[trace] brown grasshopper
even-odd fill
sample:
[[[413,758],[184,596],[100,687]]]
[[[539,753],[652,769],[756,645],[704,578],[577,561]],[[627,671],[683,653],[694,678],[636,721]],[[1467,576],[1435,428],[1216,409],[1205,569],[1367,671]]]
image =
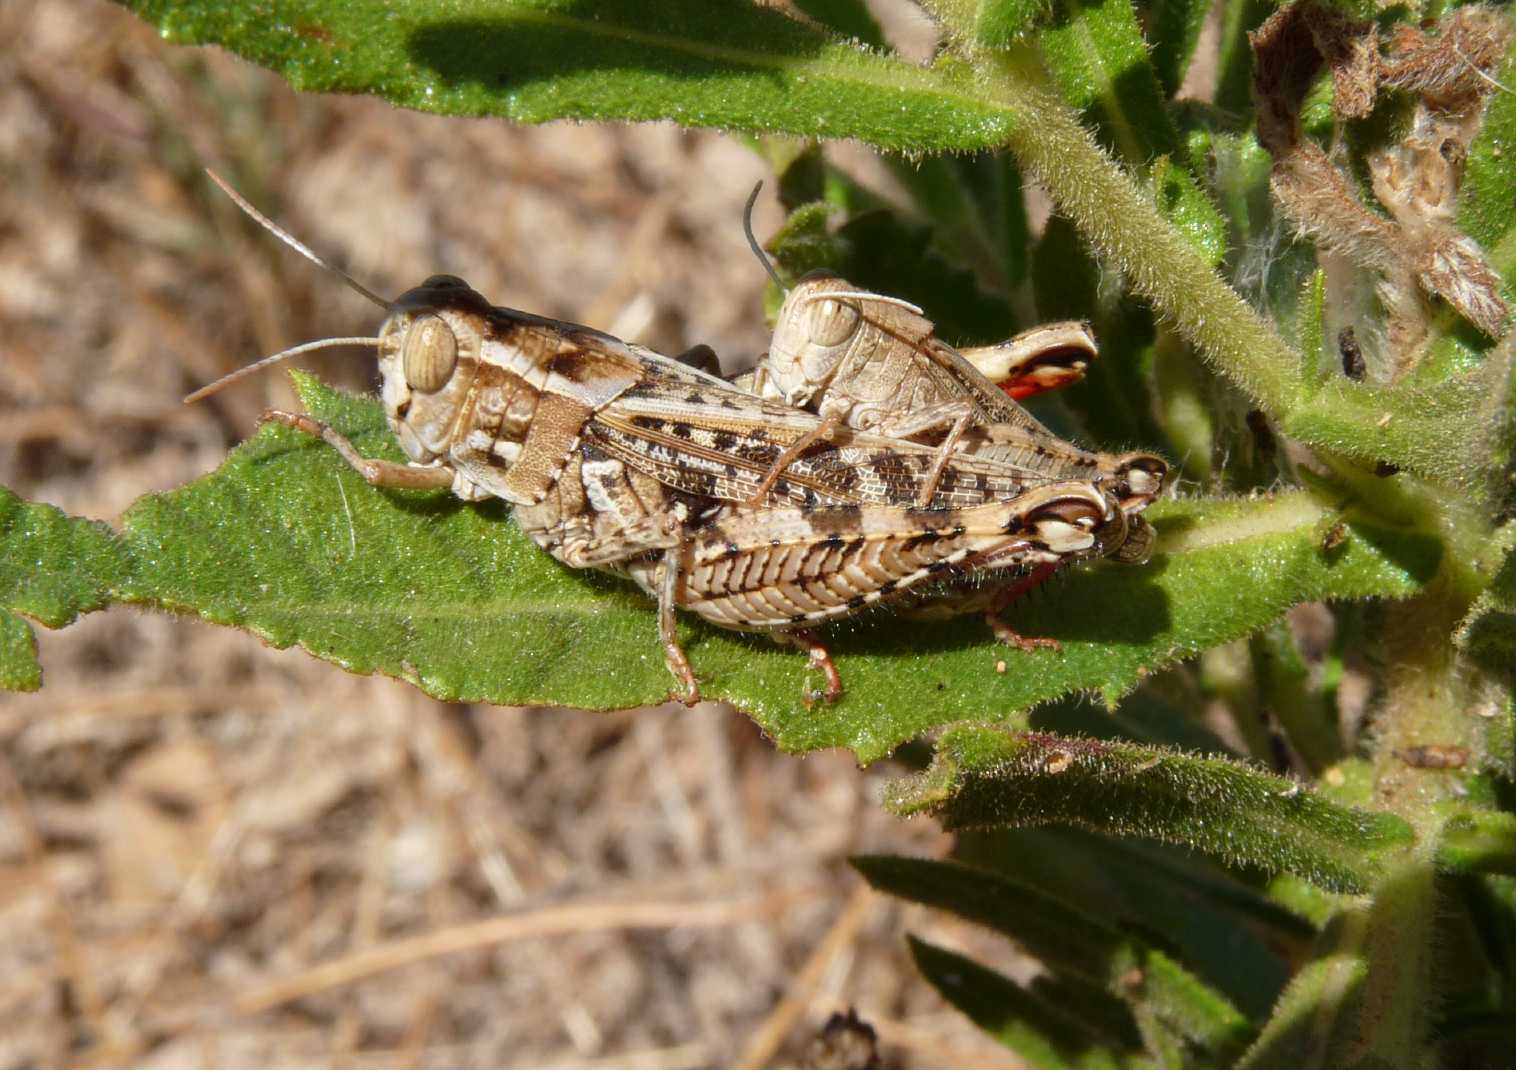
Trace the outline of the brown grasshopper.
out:
[[[449,490],[467,500],[501,497],[527,535],[567,566],[602,568],[629,576],[657,599],[659,631],[668,664],[691,703],[699,699],[698,683],[675,633],[674,610],[681,607],[723,627],[768,632],[811,653],[811,665],[826,672],[829,701],[841,695],[840,679],[811,627],[935,585],[990,573],[1020,573],[1119,551],[1131,538],[1127,517],[1111,494],[1082,480],[1031,479],[1014,467],[961,452],[939,465],[937,447],[840,428],[823,442],[816,415],[763,399],[666,357],[586,327],[497,307],[453,276],[434,276],[391,303],[336,272],[389,313],[377,337],[313,342],[266,358],[190,395],[191,402],[276,361],[324,346],[359,343],[376,347],[386,419],[410,463],[364,458],[346,437],[306,415],[272,410],[263,417],[324,439],[373,486]],[[316,264],[328,266],[212,175],[245,212]],[[793,453],[779,478],[769,478],[781,458]]]
[[[1166,461],[1149,453],[1102,454],[1084,450],[1054,435],[1013,400],[1078,379],[1097,347],[1085,323],[1062,322],[1031,329],[999,345],[959,351],[941,341],[922,310],[903,300],[867,291],[820,271],[789,289],[779,312],[770,348],[753,371],[733,378],[736,384],[823,417],[814,435],[822,441],[843,426],[937,445],[936,465],[921,486],[921,501],[930,500],[953,458],[972,455],[995,460],[1032,479],[1087,481],[1114,496],[1127,519],[1128,537],[1110,555],[1129,563],[1147,559],[1154,535],[1140,514],[1161,493],[1167,473]],[[999,615],[1010,601],[1057,570],[1054,562],[997,583],[955,583],[915,602],[913,615],[932,617],[981,610],[999,638],[1018,647],[1057,646],[1052,640],[1024,639],[1000,622]],[[777,481],[812,442],[803,439],[792,444],[765,478]],[[752,233],[750,218],[756,188],[743,223],[749,244],[777,286],[785,288]]]
[[[1042,325],[998,345],[958,351],[936,337],[934,326],[921,309],[902,299],[869,292],[825,271],[812,272],[787,289],[753,233],[750,217],[762,183],[748,197],[743,229],[751,249],[775,285],[785,292],[769,349],[752,372],[734,377],[736,385],[824,417],[816,437],[824,438],[840,426],[938,444],[938,465],[922,488],[922,502],[930,500],[938,477],[955,451],[993,457],[1036,478],[1088,480],[1114,493],[1133,524],[1133,539],[1151,541],[1138,514],[1161,493],[1167,473],[1167,462],[1149,453],[1102,454],[1084,450],[1053,434],[1013,400],[1077,380],[1097,349],[1086,324],[1072,321]],[[790,461],[810,444],[801,440],[788,450],[768,476],[776,480]]]
[[[913,304],[858,288],[830,274],[809,275],[790,290],[780,310],[769,351],[752,372],[733,380],[740,386],[823,416],[818,438],[844,426],[895,437],[936,442],[941,472],[953,454],[966,453],[999,460],[1034,477],[1088,480],[1113,492],[1133,519],[1161,492],[1167,473],[1167,462],[1149,453],[1104,454],[1086,451],[1054,435],[956,350],[936,337],[933,324]],[[1029,354],[1022,360],[1033,365],[1040,345],[1063,351],[1093,353],[1093,340],[1081,323],[1060,323],[1025,333],[1002,346],[975,350],[976,360],[987,363],[985,352],[1001,349]],[[935,489],[935,471],[921,489],[927,499]],[[802,441],[791,450],[798,455],[810,444]]]

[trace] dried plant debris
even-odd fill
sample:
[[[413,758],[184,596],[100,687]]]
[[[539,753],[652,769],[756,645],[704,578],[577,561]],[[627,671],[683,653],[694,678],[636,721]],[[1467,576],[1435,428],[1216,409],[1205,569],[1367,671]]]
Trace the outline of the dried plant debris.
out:
[[[1298,230],[1325,248],[1383,276],[1378,290],[1390,317],[1391,378],[1410,370],[1430,329],[1432,296],[1445,300],[1485,334],[1497,338],[1503,334],[1509,309],[1500,292],[1500,280],[1477,245],[1455,226],[1456,200],[1469,145],[1478,131],[1487,97],[1499,87],[1492,74],[1516,31],[1504,15],[1490,7],[1468,6],[1448,14],[1430,33],[1402,26],[1382,55],[1373,24],[1348,17],[1315,0],[1300,0],[1276,13],[1249,37],[1255,53],[1254,93],[1258,108],[1258,137],[1274,158],[1271,187],[1281,208]],[[1330,153],[1306,137],[1299,122],[1303,101],[1324,66],[1333,76],[1333,117],[1340,122],[1369,115],[1381,89],[1401,90],[1415,95],[1414,116],[1403,140],[1368,157],[1374,193],[1388,216],[1374,211],[1359,200],[1353,178],[1337,163],[1343,146],[1334,145]]]

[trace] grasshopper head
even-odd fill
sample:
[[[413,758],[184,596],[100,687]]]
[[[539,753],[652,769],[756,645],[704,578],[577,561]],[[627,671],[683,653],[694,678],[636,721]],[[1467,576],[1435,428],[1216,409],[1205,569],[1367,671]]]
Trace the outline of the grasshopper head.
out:
[[[382,398],[390,427],[407,455],[422,464],[444,456],[464,401],[475,379],[489,303],[462,280],[450,275],[433,276],[395,301],[380,333],[378,366],[383,380]]]
[[[768,377],[789,404],[806,408],[826,389],[852,344],[864,320],[859,302],[849,299],[852,292],[867,298],[867,293],[829,273],[812,272],[790,290],[779,311],[768,357]]]

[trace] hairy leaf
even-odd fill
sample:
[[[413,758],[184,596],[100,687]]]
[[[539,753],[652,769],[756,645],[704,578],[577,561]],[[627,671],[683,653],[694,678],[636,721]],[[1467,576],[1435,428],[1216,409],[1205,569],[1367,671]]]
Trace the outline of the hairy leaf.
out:
[[[1509,292],[1516,267],[1516,207],[1510,196],[1511,189],[1516,188],[1516,160],[1509,148],[1516,140],[1516,94],[1507,90],[1516,74],[1516,51],[1512,51],[1495,76],[1502,86],[1489,96],[1481,131],[1470,146],[1467,164],[1458,199],[1458,223],[1461,230],[1480,244],[1494,267],[1504,278]]]
[[[1151,172],[1154,199],[1160,212],[1214,265],[1226,251],[1224,222],[1181,159],[1178,133],[1166,108],[1164,95],[1129,0],[1061,0],[1056,21],[1038,34],[1038,48],[1065,100],[1079,108],[1104,141],[1135,173]]]
[[[924,69],[850,42],[770,7],[734,0],[669,0],[647,5],[604,0],[466,0],[443,7],[418,0],[362,0],[338,5],[315,0],[194,4],[181,0],[126,0],[127,5],[180,43],[218,44],[279,72],[301,91],[372,92],[406,107],[452,115],[494,115],[529,124],[569,117],[584,120],[675,120],[680,124],[829,137],[855,137],[904,151],[985,149],[1002,143],[1007,125],[1019,121],[1012,110],[979,94],[968,69],[947,61]],[[872,36],[857,4],[817,3],[815,15],[866,41]]]
[[[35,691],[41,686],[41,667],[37,657],[35,637],[30,627],[24,619],[6,610],[0,610],[0,688],[15,691]]]
[[[1081,1004],[1064,1007],[1048,1002],[1008,978],[961,955],[913,937],[909,940],[912,956],[919,971],[944,998],[1002,1044],[1039,1070],[1113,1070],[1127,1064],[1091,1031],[1088,1022],[1081,1020]]]
[[[1251,1035],[1247,1020],[1219,993],[1204,984],[1166,954],[1092,916],[1086,915],[1031,887],[995,873],[953,863],[885,856],[864,856],[852,861],[873,887],[896,896],[933,906],[1004,933],[1052,971],[1068,974],[1101,988],[1161,1022],[1180,1037],[1215,1055],[1238,1054]]]
[[[1511,552],[1516,545],[1516,520],[1505,524],[1489,540],[1483,568],[1494,572],[1493,578],[1479,595],[1456,633],[1455,639],[1459,646],[1492,671],[1509,678],[1516,674],[1516,553]]]
[[[1319,927],[1211,859],[1168,844],[1122,838],[1067,825],[1011,828],[1006,826],[959,833],[958,852],[963,861],[1004,874],[1019,884],[1026,884],[1084,914],[1097,917],[1164,948],[1209,985],[1222,993],[1251,1020],[1263,1019],[1287,982],[1291,963],[1307,953]],[[1318,891],[1317,896],[1335,901],[1337,897]]]
[[[0,487],[0,611],[11,610],[34,619],[51,628],[63,627],[82,614],[108,605],[111,586],[121,578],[126,568],[114,535],[104,524],[67,516],[51,506],[27,503]],[[0,686],[18,690],[34,690],[42,682],[33,637],[27,623],[12,612],[0,612]]]
[[[1516,815],[1504,812],[1468,810],[1449,819],[1443,829],[1437,852],[1438,867],[1453,872],[1499,873],[1516,877]]]
[[[1060,0],[1057,20],[1038,34],[1038,46],[1065,100],[1086,113],[1118,155],[1130,165],[1141,167],[1156,156],[1174,154],[1178,148],[1177,135],[1165,107],[1163,91],[1160,87],[1129,0]]]
[[[1333,890],[1360,891],[1369,887],[1384,855],[1408,845],[1412,830],[1400,818],[1339,807],[1303,790],[1296,782],[1252,770],[1237,763],[1127,744],[973,727],[952,728],[940,741],[932,768],[894,785],[886,802],[899,813],[931,812],[951,828],[1062,823],[1187,846],[1236,865],[1289,870]]]
[[[990,48],[1005,47],[1022,39],[1050,16],[1054,5],[1054,0],[970,0],[975,10],[972,22],[972,38],[976,44]],[[955,3],[957,0],[931,0],[930,7],[940,7]]]
[[[1150,14],[1147,35],[1151,44],[1151,61],[1166,96],[1172,98],[1182,83],[1192,57],[1207,15],[1212,5],[1211,0],[1153,0],[1148,6]]]
[[[465,505],[446,493],[387,492],[369,487],[321,442],[270,425],[212,476],[179,491],[142,500],[125,517],[124,539],[134,567],[120,597],[247,628],[278,647],[295,644],[357,672],[380,672],[410,680],[444,699],[617,708],[663,701],[672,688],[657,642],[651,602],[622,580],[561,567],[522,536],[499,504]],[[787,750],[845,746],[869,762],[934,726],[968,717],[1006,717],[1068,691],[1096,688],[1115,700],[1151,670],[1262,626],[1298,600],[1410,594],[1435,565],[1435,549],[1392,531],[1363,527],[1330,555],[1321,551],[1319,529],[1331,516],[1302,492],[1254,501],[1165,502],[1149,511],[1161,534],[1157,556],[1148,565],[1081,568],[1014,616],[1020,631],[1061,638],[1065,652],[1018,653],[998,646],[978,619],[915,625],[884,614],[833,630],[829,639],[848,692],[838,705],[808,710],[801,701],[805,659],[766,640],[683,621],[682,634],[708,693],[744,707]],[[369,455],[399,457],[376,402],[339,395],[302,376],[299,383],[309,410],[343,430]]]
[[[618,708],[662,701],[670,691],[649,601],[621,580],[561,567],[521,536],[498,503],[469,507],[445,493],[384,492],[368,486],[322,443],[271,425],[212,476],[182,490],[141,500],[126,516],[123,537],[133,564],[118,596],[247,628],[278,647],[295,644],[355,671],[400,676],[445,699]],[[1064,640],[1064,653],[1021,654],[999,647],[977,619],[902,626],[900,619],[880,615],[834,631],[831,641],[848,692],[838,705],[808,710],[801,701],[805,659],[765,640],[685,622],[687,646],[710,695],[734,700],[789,750],[847,746],[868,762],[934,726],[972,716],[1005,717],[1071,690],[1099,688],[1113,700],[1153,669],[1264,625],[1297,600],[1411,593],[1435,565],[1435,550],[1394,532],[1364,527],[1331,555],[1321,551],[1319,529],[1329,515],[1302,493],[1249,502],[1168,502],[1149,510],[1160,531],[1159,554],[1147,566],[1082,568],[1014,616],[1015,627]],[[300,387],[310,411],[345,431],[370,455],[399,457],[376,402],[339,395],[301,376]]]

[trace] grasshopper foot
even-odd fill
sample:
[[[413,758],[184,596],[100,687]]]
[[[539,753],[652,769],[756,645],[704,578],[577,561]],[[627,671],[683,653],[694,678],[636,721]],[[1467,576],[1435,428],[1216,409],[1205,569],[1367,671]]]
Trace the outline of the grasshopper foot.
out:
[[[675,642],[665,644],[666,663],[670,671],[683,687],[684,694],[678,698],[686,705],[692,707],[699,703],[702,698],[700,686],[687,657],[680,646]]]
[[[986,620],[998,640],[1006,645],[1022,651],[1029,652],[1040,649],[1048,649],[1058,653],[1062,653],[1062,645],[1057,639],[1044,637],[1026,637],[1017,632],[998,617],[994,612],[985,614]]]
[[[808,670],[819,670],[824,674],[826,681],[825,687],[819,692],[807,684],[802,693],[802,700],[809,709],[819,700],[823,700],[828,704],[835,704],[841,697],[843,690],[840,674],[825,647],[813,633],[808,631],[776,633],[775,638],[779,641],[808,653]]]

